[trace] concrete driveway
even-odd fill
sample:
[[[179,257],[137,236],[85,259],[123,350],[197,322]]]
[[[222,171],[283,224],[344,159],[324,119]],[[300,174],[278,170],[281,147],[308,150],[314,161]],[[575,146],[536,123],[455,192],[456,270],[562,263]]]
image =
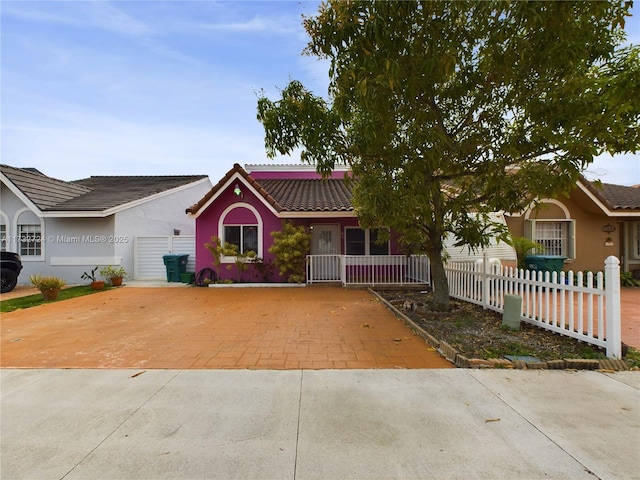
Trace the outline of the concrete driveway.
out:
[[[445,362],[365,291],[329,288],[241,289],[155,288],[124,288],[2,315],[2,334],[0,479],[243,479],[424,479],[567,479],[640,480],[640,373],[626,372],[433,369],[432,362]],[[218,340],[236,347],[225,350]],[[188,371],[171,365],[188,364]],[[12,368],[8,366],[53,368]]]
[[[236,288],[158,287],[125,287],[60,302],[55,302],[2,315],[1,366],[24,368],[124,368],[147,369],[299,369],[452,368],[451,364],[395,317],[368,292],[334,287]]]

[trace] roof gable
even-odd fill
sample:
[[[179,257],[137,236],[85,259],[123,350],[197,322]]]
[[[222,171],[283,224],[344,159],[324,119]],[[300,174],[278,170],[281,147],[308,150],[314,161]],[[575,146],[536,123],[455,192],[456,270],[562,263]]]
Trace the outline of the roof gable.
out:
[[[604,212],[614,216],[635,215],[640,212],[640,186],[635,186],[631,187],[604,183],[598,184],[582,178],[577,184],[591,197],[593,202],[601,208]]]
[[[256,179],[242,168],[239,164],[235,164],[233,168],[198,202],[186,210],[187,214],[197,216],[208,207],[234,178],[239,178],[249,186],[263,202],[272,208],[276,214],[285,217],[289,214],[330,212],[341,213],[355,211],[351,201],[352,191],[343,178],[322,179],[318,178],[290,178],[286,172],[282,174],[283,178],[272,178]]]
[[[71,183],[45,176],[37,170],[16,168],[5,165],[0,165],[0,170],[11,183],[29,200],[40,210],[46,210],[56,205],[89,193],[91,191],[88,187]]]
[[[2,165],[1,170],[8,180],[29,200],[39,209],[44,212],[100,212],[122,206],[177,188],[205,179],[207,175],[163,176],[97,176],[70,182],[54,179],[32,169],[23,169]]]

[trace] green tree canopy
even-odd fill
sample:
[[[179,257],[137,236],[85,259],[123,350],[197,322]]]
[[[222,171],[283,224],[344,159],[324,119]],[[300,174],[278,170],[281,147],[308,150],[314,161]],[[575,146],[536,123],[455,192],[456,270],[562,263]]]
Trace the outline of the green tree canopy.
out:
[[[305,53],[330,60],[328,101],[306,90],[298,81],[291,81],[277,102],[262,96],[258,101],[258,120],[264,124],[267,155],[288,154],[302,146],[302,160],[315,165],[325,175],[339,162],[350,166],[354,183],[354,204],[363,227],[390,227],[419,252],[427,252],[432,266],[435,300],[443,309],[448,306],[448,286],[443,268],[443,238],[450,232],[471,248],[483,247],[495,232],[486,215],[492,211],[518,212],[536,198],[552,197],[573,187],[581,171],[600,153],[636,152],[639,146],[640,64],[638,47],[624,47],[624,22],[631,4],[621,1],[599,2],[444,2],[330,1],[321,5],[318,14],[303,21],[310,40]]]

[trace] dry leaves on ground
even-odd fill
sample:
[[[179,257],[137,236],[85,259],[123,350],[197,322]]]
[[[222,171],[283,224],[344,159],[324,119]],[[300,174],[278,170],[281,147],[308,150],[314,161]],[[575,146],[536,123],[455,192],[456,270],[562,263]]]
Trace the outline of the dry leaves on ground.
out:
[[[585,359],[606,358],[604,351],[588,344],[522,322],[520,331],[514,331],[502,326],[501,314],[467,302],[452,301],[452,310],[446,313],[430,311],[428,307],[432,293],[407,290],[375,290],[379,295],[388,301],[397,309],[402,312],[427,332],[440,341],[446,341],[460,353],[468,358],[478,358],[483,359],[502,358],[506,355],[533,356],[543,361],[572,358],[581,358]]]

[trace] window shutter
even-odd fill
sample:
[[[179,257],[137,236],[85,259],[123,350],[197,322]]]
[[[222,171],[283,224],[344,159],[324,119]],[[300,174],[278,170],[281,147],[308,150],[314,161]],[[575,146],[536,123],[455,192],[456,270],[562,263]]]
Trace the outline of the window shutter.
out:
[[[567,257],[570,259],[576,259],[576,251],[575,220],[571,219],[568,223],[568,234]]]
[[[536,241],[535,236],[535,220],[530,220],[528,219],[524,221],[524,237],[530,240],[535,241]]]

